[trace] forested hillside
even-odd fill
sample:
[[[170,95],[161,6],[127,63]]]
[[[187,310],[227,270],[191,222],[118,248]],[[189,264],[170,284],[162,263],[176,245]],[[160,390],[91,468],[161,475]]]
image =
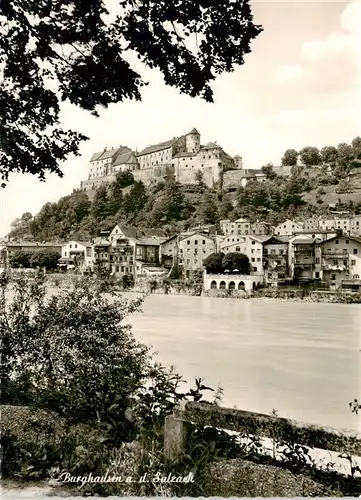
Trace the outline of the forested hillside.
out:
[[[31,238],[41,241],[58,239],[63,240],[73,237],[85,240],[112,229],[116,223],[121,222],[145,228],[161,228],[168,234],[202,223],[215,223],[223,218],[247,217],[252,220],[261,219],[276,224],[288,217],[307,216],[327,213],[331,202],[335,208],[345,209],[361,214],[361,138],[355,138],[351,145],[340,144],[338,148],[328,147],[319,150],[309,147],[299,151],[287,150],[282,159],[284,166],[302,162],[301,166],[294,165],[293,174],[288,178],[276,175],[271,164],[262,167],[267,178],[262,182],[251,181],[244,187],[240,187],[236,193],[224,193],[220,186],[209,190],[199,175],[195,185],[180,185],[170,180],[159,182],[147,189],[142,182],[135,181],[131,172],[120,173],[113,185],[100,187],[90,201],[86,193],[77,190],[55,203],[47,203],[36,216],[26,213],[14,222],[9,236],[13,238]]]

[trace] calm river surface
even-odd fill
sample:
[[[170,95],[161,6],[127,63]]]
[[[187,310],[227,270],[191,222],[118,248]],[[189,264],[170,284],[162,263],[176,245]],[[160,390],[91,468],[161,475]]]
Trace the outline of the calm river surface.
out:
[[[190,383],[196,377],[203,377],[208,385],[214,388],[221,386],[224,390],[223,406],[227,406],[267,413],[275,409],[283,416],[308,422],[361,431],[361,419],[349,411],[348,403],[361,394],[361,305],[280,302],[275,300],[245,300],[165,295],[150,295],[142,306],[143,312],[132,315],[131,322],[137,339],[153,346],[158,358],[163,364],[175,366],[176,370]]]

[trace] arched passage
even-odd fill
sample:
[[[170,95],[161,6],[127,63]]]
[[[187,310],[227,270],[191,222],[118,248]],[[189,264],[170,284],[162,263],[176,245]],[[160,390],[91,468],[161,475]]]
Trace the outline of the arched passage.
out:
[[[211,289],[217,289],[217,283],[214,279],[211,283]]]
[[[238,290],[245,290],[245,283],[242,281],[240,281],[238,285]]]
[[[221,289],[226,289],[226,283],[223,281],[221,281],[219,287]]]
[[[234,281],[230,281],[229,286],[229,290],[231,291],[235,290],[235,283]]]

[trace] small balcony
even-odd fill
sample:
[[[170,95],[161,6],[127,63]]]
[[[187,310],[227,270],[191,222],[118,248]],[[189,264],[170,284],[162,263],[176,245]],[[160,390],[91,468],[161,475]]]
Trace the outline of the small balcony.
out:
[[[348,253],[338,252],[331,252],[327,253],[323,253],[322,255],[323,259],[327,260],[336,259],[344,260],[348,260],[349,256],[349,254]]]
[[[314,267],[314,263],[312,262],[295,262],[294,267],[300,269],[312,269]]]

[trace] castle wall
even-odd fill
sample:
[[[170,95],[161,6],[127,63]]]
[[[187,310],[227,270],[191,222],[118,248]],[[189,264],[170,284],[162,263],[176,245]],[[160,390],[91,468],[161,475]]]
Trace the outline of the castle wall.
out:
[[[108,176],[97,177],[92,179],[84,180],[86,181],[81,181],[81,185],[80,189],[86,192],[90,191],[95,190],[102,185],[106,183],[111,183],[115,181],[116,179],[116,172]]]
[[[241,186],[241,181],[244,176],[244,171],[245,170],[242,169],[238,170],[231,170],[224,172],[223,177],[223,189],[227,190],[228,189],[233,187],[233,188]]]
[[[132,172],[133,176],[136,181],[142,181],[146,185],[153,184],[151,183],[156,183],[164,179],[173,173],[174,169],[168,165],[162,165],[155,167],[149,168],[145,168]]]

